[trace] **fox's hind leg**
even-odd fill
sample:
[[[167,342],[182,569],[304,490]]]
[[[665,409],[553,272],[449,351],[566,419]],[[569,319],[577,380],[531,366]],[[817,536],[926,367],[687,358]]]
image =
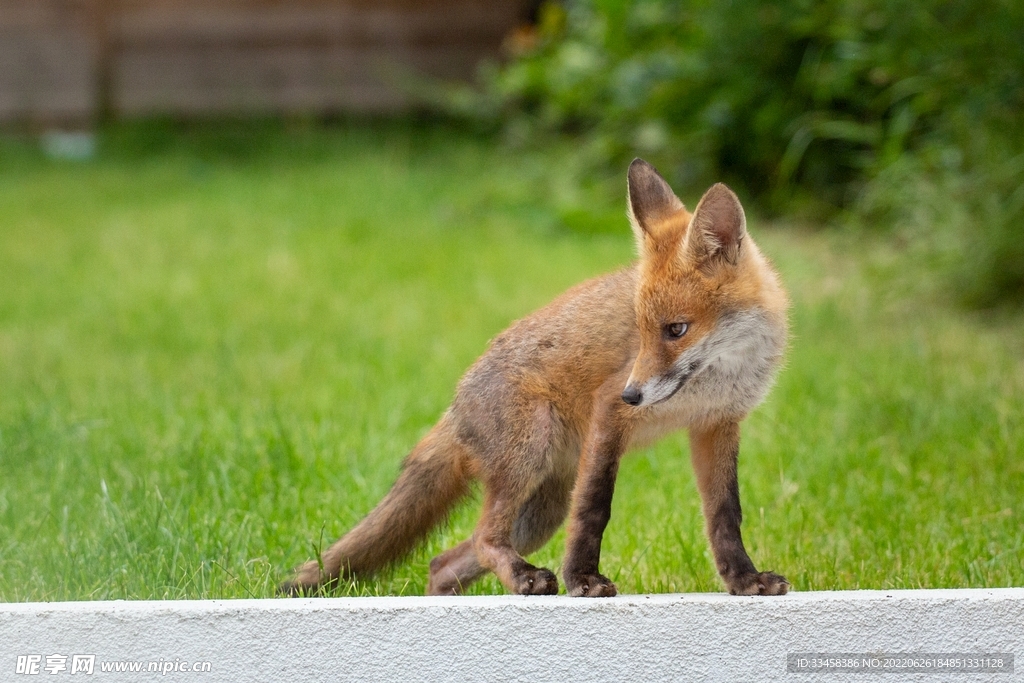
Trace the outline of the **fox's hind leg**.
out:
[[[562,523],[567,513],[573,480],[572,472],[563,476],[556,474],[548,477],[521,508],[512,528],[510,540],[513,548],[519,555],[527,555],[537,550],[547,542]],[[432,595],[461,594],[467,586],[487,572],[478,559],[473,539],[469,539],[435,557],[430,564],[430,577],[427,592]]]
[[[526,595],[556,594],[558,590],[557,578],[551,571],[537,567],[527,562],[512,543],[512,532],[523,503],[503,496],[504,491],[489,491],[485,498],[483,513],[472,540],[478,562],[486,569],[492,571],[511,593]]]
[[[544,483],[567,467],[559,454],[565,450],[566,431],[552,405],[546,401],[523,400],[530,393],[504,382],[496,371],[483,366],[464,379],[450,413],[462,445],[471,453],[472,469],[484,488],[483,510],[471,541],[441,555],[432,563],[430,592],[455,592],[486,571],[493,571],[508,591],[517,594],[555,594],[559,587],[553,572],[530,565],[521,555],[521,548],[535,547],[537,538],[545,538],[554,530],[529,528],[536,523],[562,514],[538,514],[531,502],[556,500]],[[470,543],[476,562],[469,554]],[[524,517],[517,530],[517,519]]]
[[[536,567],[525,560],[523,555],[541,546],[559,526],[566,514],[568,497],[575,477],[575,459],[570,436],[551,405],[545,402],[512,413],[509,417],[520,416],[515,430],[509,430],[497,458],[492,459],[484,475],[485,497],[482,515],[472,538],[477,559],[483,567],[493,572],[511,594],[557,594],[559,581],[551,571]],[[571,451],[574,457],[565,457]]]
[[[428,594],[456,594],[462,592],[468,584],[488,571],[493,571],[509,591],[516,594],[556,594],[558,589],[557,578],[549,570],[533,566],[524,559],[513,544],[512,533],[517,517],[518,502],[489,492],[485,499],[483,513],[472,538],[436,557],[431,561]]]
[[[433,558],[430,563],[430,571],[427,591],[428,595],[459,595],[474,581],[488,572],[477,560],[472,538],[467,540]]]
[[[513,546],[521,555],[528,555],[540,549],[554,534],[564,521],[568,513],[570,499],[575,477],[575,467],[572,470],[554,473],[545,480],[522,508],[513,526],[511,537]]]

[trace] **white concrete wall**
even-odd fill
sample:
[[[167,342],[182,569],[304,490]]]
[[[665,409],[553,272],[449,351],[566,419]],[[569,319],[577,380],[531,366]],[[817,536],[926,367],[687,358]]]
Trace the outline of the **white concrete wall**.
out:
[[[955,590],[811,592],[768,598],[707,594],[622,596],[610,599],[571,599],[566,597],[362,598],[212,601],[0,604],[0,681],[59,680],[137,681],[528,681],[532,683],[580,681],[868,681],[1024,681],[1024,588]],[[787,672],[787,653],[1010,653],[1017,657],[1013,674],[808,674]],[[94,675],[60,673],[16,674],[17,657],[31,654],[67,656],[95,654]],[[103,661],[211,662],[209,673],[102,673]]]

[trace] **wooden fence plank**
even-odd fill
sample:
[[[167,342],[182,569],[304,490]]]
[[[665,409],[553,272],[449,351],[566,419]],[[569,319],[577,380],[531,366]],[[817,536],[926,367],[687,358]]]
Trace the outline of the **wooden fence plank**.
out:
[[[84,122],[90,118],[94,110],[96,73],[94,61],[95,44],[89,3],[52,0],[2,0],[0,7],[0,120],[21,120],[51,123]]]
[[[273,112],[396,111],[414,101],[402,84],[417,74],[440,79],[470,78],[481,58],[497,55],[503,37],[520,23],[529,0],[295,0],[0,0],[0,120],[87,121],[103,110],[115,115]]]

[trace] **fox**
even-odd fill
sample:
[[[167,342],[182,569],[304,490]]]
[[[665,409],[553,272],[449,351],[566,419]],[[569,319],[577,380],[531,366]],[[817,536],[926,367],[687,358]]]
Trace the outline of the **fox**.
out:
[[[737,471],[741,421],[765,398],[780,367],[787,345],[789,300],[776,272],[748,235],[744,210],[734,191],[718,183],[705,192],[691,214],[653,165],[636,158],[627,171],[627,212],[639,258],[629,267],[579,284],[495,337],[459,382],[451,405],[406,458],[394,485],[364,519],[314,559],[300,565],[279,589],[287,595],[310,595],[336,586],[339,581],[366,578],[399,561],[418,546],[478,481],[482,488],[482,511],[471,537],[430,560],[427,594],[456,595],[490,571],[510,594],[557,595],[560,585],[554,572],[531,564],[524,558],[544,545],[568,517],[567,541],[561,571],[568,596],[615,597],[618,587],[600,571],[600,556],[620,461],[628,451],[651,444],[671,432],[688,429],[692,464],[714,563],[728,592],[735,595],[784,595],[791,586],[782,575],[756,569],[743,544]]]

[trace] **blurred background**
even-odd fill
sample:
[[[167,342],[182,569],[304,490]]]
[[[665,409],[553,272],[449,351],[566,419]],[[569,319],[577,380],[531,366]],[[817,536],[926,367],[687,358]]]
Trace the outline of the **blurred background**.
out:
[[[301,0],[297,2],[250,0],[4,0],[0,7],[0,120],[26,120],[41,125],[87,126],[98,121],[148,115],[194,116],[358,112],[394,114],[410,103],[402,81],[425,76],[441,79],[469,78],[482,58],[495,56],[505,35],[530,17],[529,3],[523,0],[490,3],[472,0]]]
[[[333,0],[1,0],[0,5],[0,124],[42,135],[45,148],[55,155],[88,156],[95,150],[95,136],[80,134],[117,121],[266,117],[398,116],[426,112],[500,134],[508,144],[537,143],[543,134],[570,134],[584,145],[578,163],[597,175],[639,154],[650,158],[675,185],[694,189],[719,179],[731,183],[768,215],[798,215],[820,223],[858,223],[873,230],[921,230],[933,244],[956,296],[974,308],[1016,304],[1024,299],[1024,249],[1016,233],[1024,221],[1024,124],[1024,7],[1008,0],[950,3],[937,0],[876,0],[683,2],[675,0],[502,0]]]
[[[420,0],[0,0],[0,600],[265,596],[294,567],[354,524],[391,485],[401,459],[448,404],[460,375],[498,331],[579,281],[630,263],[634,250],[625,215],[625,168],[635,155],[652,161],[691,208],[711,182],[726,181],[744,201],[752,236],[778,267],[793,299],[789,361],[768,401],[745,421],[741,475],[745,538],[755,561],[805,589],[1022,585],[1024,562],[1024,155],[1024,4],[1016,0]],[[624,461],[601,561],[624,592],[719,590],[681,434]],[[344,594],[422,593],[430,556],[471,534],[477,508],[469,504],[412,559],[377,581],[341,586]],[[533,560],[554,570],[561,560],[561,534]]]

